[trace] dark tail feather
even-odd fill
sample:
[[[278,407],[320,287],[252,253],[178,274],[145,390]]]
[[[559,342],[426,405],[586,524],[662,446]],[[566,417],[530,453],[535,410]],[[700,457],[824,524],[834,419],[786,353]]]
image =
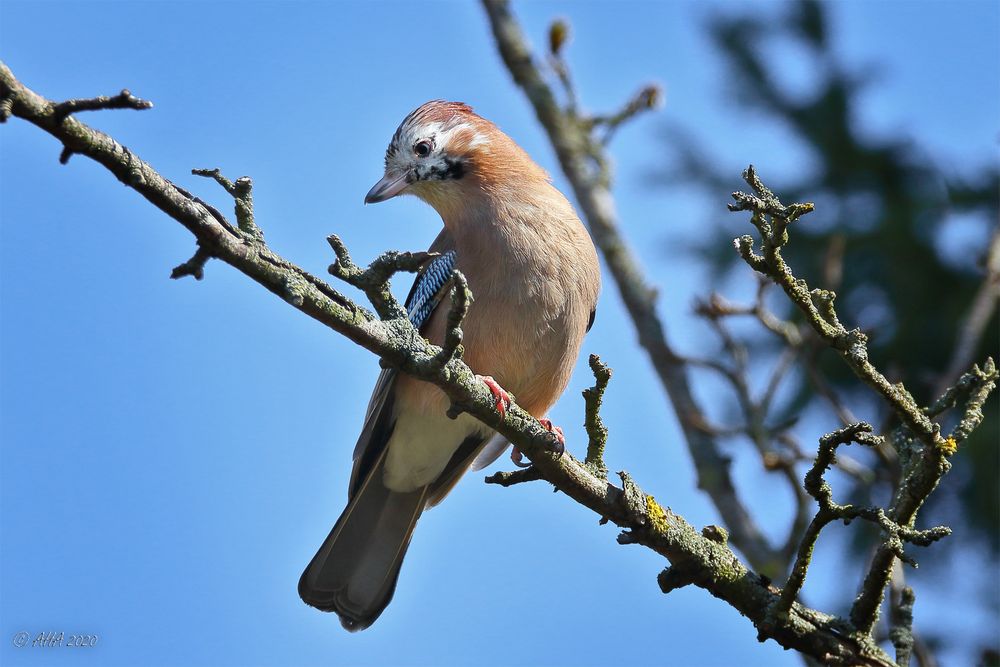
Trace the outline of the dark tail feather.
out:
[[[337,612],[344,627],[350,631],[359,631],[371,625],[387,606],[393,595],[401,564],[417,520],[424,509],[427,487],[406,493],[393,492],[382,485],[382,472],[385,459],[384,453],[342,514],[331,532],[300,578],[298,589],[303,602],[322,610]]]

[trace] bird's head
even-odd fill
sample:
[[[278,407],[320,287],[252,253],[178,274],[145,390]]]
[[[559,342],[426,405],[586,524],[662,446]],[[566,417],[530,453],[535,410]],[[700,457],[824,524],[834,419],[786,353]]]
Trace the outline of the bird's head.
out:
[[[384,177],[366,194],[365,203],[381,202],[401,194],[414,194],[433,206],[445,216],[447,211],[492,188],[499,182],[524,176],[526,170],[536,170],[542,173],[519,147],[491,123],[474,113],[471,107],[463,103],[435,100],[424,104],[409,114],[398,127],[386,151]]]

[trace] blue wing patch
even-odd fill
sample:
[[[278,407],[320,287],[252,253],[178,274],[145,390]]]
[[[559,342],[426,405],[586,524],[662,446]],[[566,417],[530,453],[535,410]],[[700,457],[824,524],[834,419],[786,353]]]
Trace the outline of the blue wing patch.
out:
[[[456,252],[448,251],[435,259],[427,265],[423,272],[418,275],[406,303],[409,320],[418,329],[422,327],[430,316],[440,299],[442,290],[450,281],[452,272],[456,262]]]

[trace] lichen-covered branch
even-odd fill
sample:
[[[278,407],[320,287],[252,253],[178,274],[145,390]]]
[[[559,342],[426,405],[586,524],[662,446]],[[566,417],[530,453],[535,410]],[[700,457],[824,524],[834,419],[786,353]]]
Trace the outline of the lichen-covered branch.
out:
[[[925,416],[910,394],[902,386],[892,385],[868,359],[867,338],[859,329],[847,330],[839,321],[834,306],[836,294],[828,290],[816,289],[810,291],[805,281],[794,276],[781,255],[781,249],[788,241],[787,227],[802,216],[814,210],[811,203],[784,206],[772,192],[762,184],[752,165],[744,171],[744,178],[757,195],[738,192],[731,194],[737,203],[728,205],[731,211],[752,211],[751,221],[761,234],[762,255],[755,252],[753,238],[747,235],[735,240],[734,244],[743,259],[754,269],[770,278],[784,290],[790,299],[805,315],[810,325],[830,346],[837,350],[859,378],[879,392],[906,426],[929,446],[940,448],[944,443],[939,427]]]
[[[952,405],[963,409],[960,422],[949,436],[944,438],[942,448],[923,447],[914,451],[909,439],[893,438],[903,452],[904,467],[902,477],[890,507],[889,518],[900,526],[912,526],[918,511],[927,497],[933,492],[940,480],[950,469],[949,455],[954,454],[959,444],[982,420],[982,405],[995,387],[999,376],[994,361],[989,357],[981,368],[975,366],[959,380],[955,387],[946,391]],[[891,577],[893,562],[898,553],[891,544],[883,544],[876,552],[851,611],[852,622],[860,629],[870,632],[876,623],[885,588]],[[946,408],[941,405],[948,402],[943,397],[922,411],[927,415],[938,414]],[[958,405],[961,400],[965,401],[964,405]]]
[[[372,261],[366,269],[362,269],[353,262],[346,247],[338,236],[334,234],[327,237],[327,241],[335,253],[337,261],[328,267],[328,273],[363,291],[382,320],[394,320],[406,317],[406,311],[391,292],[389,281],[397,271],[417,272],[430,260],[437,256],[437,253],[387,251]]]
[[[804,489],[819,503],[819,509],[807,528],[801,541],[793,568],[774,613],[783,615],[797,596],[804,582],[816,541],[822,529],[835,520],[840,520],[848,523],[858,518],[870,521],[882,528],[884,535],[883,544],[903,561],[914,564],[911,558],[903,553],[903,542],[925,546],[952,533],[951,529],[942,526],[924,530],[918,530],[898,524],[889,518],[881,508],[841,505],[833,501],[832,489],[824,477],[825,471],[834,463],[836,450],[839,445],[854,442],[871,447],[879,447],[883,441],[881,437],[873,435],[871,425],[860,421],[821,437],[818,454],[804,481]]]
[[[252,180],[248,177],[240,177],[234,182],[226,178],[219,169],[193,169],[191,174],[212,178],[218,182],[233,198],[235,203],[235,211],[238,227],[241,231],[259,241],[263,241],[263,234],[254,221],[252,190]]]
[[[646,87],[618,115],[593,117],[580,115],[563,55],[569,27],[565,22],[556,22],[549,34],[550,49],[557,63],[556,74],[567,93],[568,102],[561,106],[553,87],[547,80],[506,0],[482,0],[500,55],[515,81],[524,91],[554,148],[563,172],[570,184],[581,211],[636,329],[640,345],[645,349],[677,417],[698,476],[698,487],[708,494],[731,534],[731,541],[757,570],[776,576],[784,570],[780,553],[769,542],[740,498],[729,471],[730,461],[711,432],[705,429],[708,419],[692,393],[686,363],[672,348],[667,338],[665,326],[656,309],[657,290],[650,285],[635,255],[622,235],[611,187],[611,165],[606,150],[606,137],[598,136],[598,129],[609,124],[615,128],[639,111],[655,105],[660,96]]]
[[[582,392],[585,402],[585,429],[588,435],[588,444],[585,462],[594,472],[597,476],[606,479],[608,471],[604,459],[604,451],[608,436],[608,430],[601,419],[600,412],[603,400],[603,396],[612,374],[611,369],[603,363],[598,355],[592,354],[589,358],[589,365],[595,377],[595,385]]]
[[[9,101],[10,114],[40,127],[77,153],[97,161],[158,208],[189,230],[210,255],[234,267],[302,312],[378,355],[384,363],[439,386],[457,405],[499,431],[534,462],[532,470],[575,501],[624,529],[621,541],[642,545],[665,557],[695,584],[728,603],[758,626],[761,639],[772,638],[787,648],[799,650],[834,665],[893,665],[891,659],[866,636],[856,633],[842,620],[794,603],[781,625],[768,623],[768,611],[779,600],[779,592],[747,568],[727,545],[725,532],[709,529],[703,535],[678,515],[658,504],[623,472],[621,488],[614,486],[570,455],[558,456],[549,451],[550,435],[537,420],[513,403],[502,417],[494,410],[492,395],[457,355],[442,367],[437,363],[441,349],[423,339],[402,312],[397,314],[388,298],[388,277],[398,270],[413,270],[419,266],[412,255],[384,255],[364,272],[352,264],[341,243],[338,253],[345,279],[363,289],[384,319],[378,319],[313,275],[273,253],[258,236],[233,227],[217,212],[170,182],[114,139],[70,117],[56,119],[53,115],[54,104],[22,85],[5,65],[0,62],[0,99]]]
[[[785,614],[797,597],[804,583],[815,545],[822,530],[831,522],[839,518],[849,520],[854,509],[851,505],[844,506],[834,503],[832,499],[832,490],[823,476],[825,472],[834,462],[836,449],[839,445],[854,441],[863,444],[875,444],[871,434],[871,425],[864,423],[857,423],[826,435],[820,441],[820,448],[814,463],[805,477],[804,488],[819,504],[819,510],[808,525],[800,541],[795,561],[788,579],[783,589],[779,603],[773,611],[777,615]]]
[[[833,459],[834,448],[846,439],[855,441],[871,427],[857,424],[837,432],[821,444],[816,463],[806,479],[806,489],[820,502],[820,510],[806,532],[782,602],[786,605],[801,585],[811,552],[820,529],[835,518],[864,518],[880,525],[884,536],[851,610],[850,621],[859,632],[872,633],[895,558],[913,563],[903,552],[903,541],[925,545],[951,532],[945,526],[918,532],[913,527],[919,509],[951,467],[947,457],[955,453],[959,443],[983,420],[981,408],[999,377],[993,360],[988,358],[982,369],[976,366],[930,408],[921,408],[902,383],[892,385],[868,359],[867,337],[857,329],[849,330],[839,321],[834,304],[836,296],[831,290],[810,289],[805,280],[795,277],[780,252],[788,241],[788,226],[813,209],[811,204],[783,205],[750,167],[743,173],[754,194],[734,192],[730,211],[751,211],[751,222],[760,233],[760,254],[755,251],[753,238],[747,234],[733,241],[738,252],[752,268],[776,282],[805,316],[808,324],[832,347],[863,382],[876,390],[901,422],[902,433],[890,438],[904,462],[904,471],[887,513],[880,509],[839,506],[832,502],[829,488],[822,479],[822,472]],[[941,436],[941,425],[931,417],[959,401],[964,396],[960,423],[948,437]],[[870,445],[880,444],[866,435]]]

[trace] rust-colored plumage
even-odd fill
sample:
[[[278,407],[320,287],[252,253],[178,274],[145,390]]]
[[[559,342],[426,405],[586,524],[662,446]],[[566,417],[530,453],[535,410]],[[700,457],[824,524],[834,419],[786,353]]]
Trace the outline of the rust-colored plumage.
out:
[[[596,305],[600,283],[598,262],[593,243],[569,202],[551,183],[547,175],[514,141],[463,103],[431,101],[405,117],[387,149],[385,176],[365,198],[370,203],[402,194],[415,194],[437,210],[445,225],[430,250],[455,252],[455,267],[464,273],[475,296],[463,325],[466,362],[476,373],[493,378],[517,397],[518,405],[541,419],[565,389]],[[475,460],[478,468],[500,455],[507,445],[488,427],[465,414],[454,420],[447,419],[448,399],[436,386],[387,370],[380,379],[356,450],[349,504],[300,581],[300,594],[308,604],[338,613],[347,629],[362,629],[373,622],[389,602],[412,529],[424,508],[440,501]],[[422,332],[432,343],[442,343],[447,316],[447,299],[422,324]]]

